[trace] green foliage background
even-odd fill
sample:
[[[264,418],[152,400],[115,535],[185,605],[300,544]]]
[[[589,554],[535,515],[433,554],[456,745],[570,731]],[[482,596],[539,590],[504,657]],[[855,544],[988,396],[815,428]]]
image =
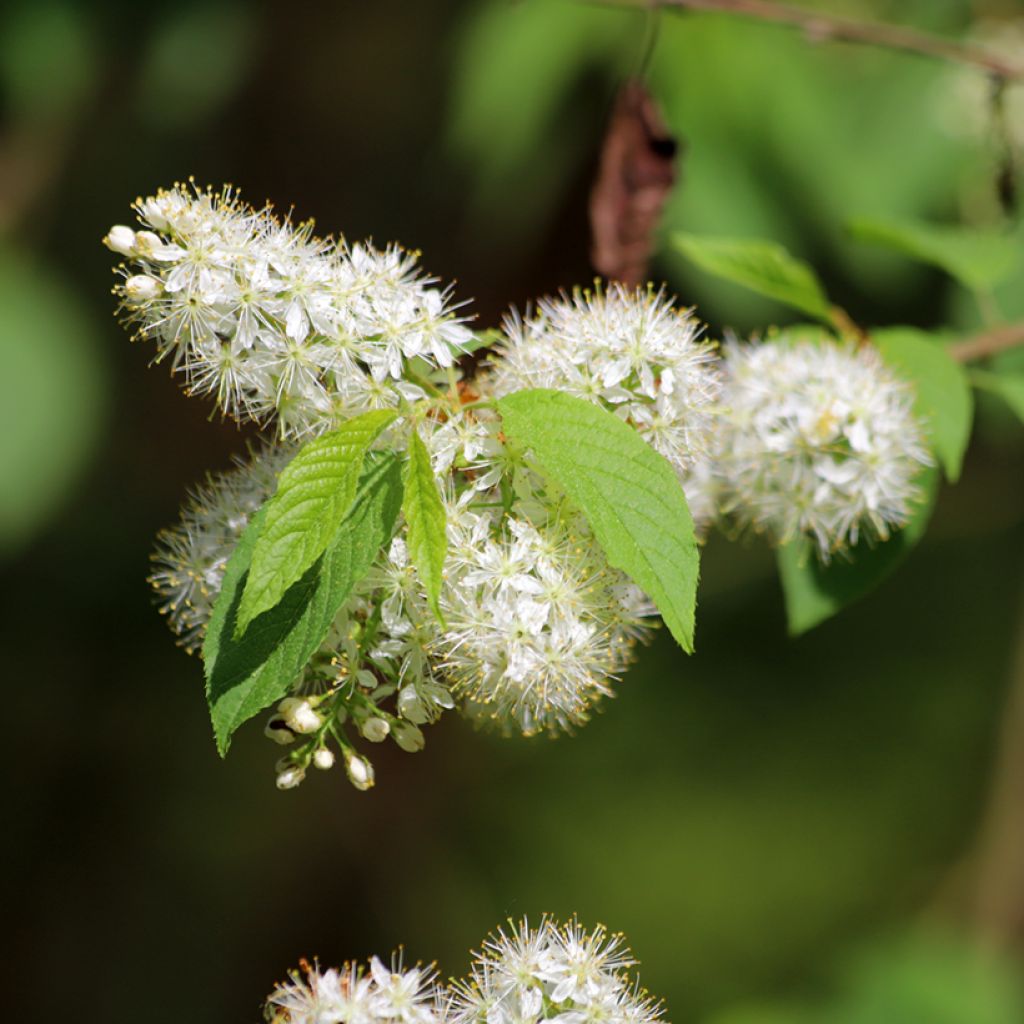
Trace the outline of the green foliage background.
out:
[[[187,486],[243,448],[248,433],[209,419],[110,319],[108,258],[97,242],[135,195],[189,174],[318,218],[320,229],[423,248],[425,265],[472,297],[486,327],[511,303],[588,280],[586,196],[614,85],[640,62],[645,17],[550,0],[296,5],[207,2],[143,8],[117,0],[19,2],[0,9],[0,298],[0,472],[0,550],[5,560],[0,674],[5,682],[8,795],[3,904],[13,942],[11,1012],[46,1020],[68,1012],[106,1022],[255,1020],[263,993],[302,954],[334,962],[405,944],[410,957],[439,958],[444,973],[462,973],[468,947],[507,915],[576,912],[626,933],[643,963],[641,977],[677,1023],[758,1024],[811,1021],[1000,1024],[1020,1019],[1014,968],[978,967],[962,944],[975,915],[970,860],[985,815],[1005,694],[1021,663],[1024,430],[998,399],[978,403],[977,430],[956,489],[944,486],[926,539],[878,592],[797,641],[788,639],[771,553],[713,537],[703,560],[695,656],[683,656],[664,631],[603,713],[573,740],[515,742],[479,734],[454,718],[431,730],[424,754],[380,750],[375,791],[359,795],[342,778],[316,777],[288,795],[273,790],[273,747],[251,729],[221,764],[210,741],[200,663],[175,650],[143,583],[154,531],[173,520]],[[863,322],[973,326],[979,315],[969,297],[939,272],[849,238],[848,217],[992,221],[993,151],[985,142],[948,129],[950,69],[904,56],[807,43],[789,32],[717,18],[663,19],[650,78],[687,153],[663,231],[773,238],[816,267],[829,292]],[[789,320],[788,311],[685,265],[666,247],[657,271],[718,330]],[[825,6],[958,33],[972,14],[1020,15],[1011,2],[852,1]],[[1024,276],[996,290],[1007,315],[1024,316]],[[954,937],[915,936],[941,925]]]

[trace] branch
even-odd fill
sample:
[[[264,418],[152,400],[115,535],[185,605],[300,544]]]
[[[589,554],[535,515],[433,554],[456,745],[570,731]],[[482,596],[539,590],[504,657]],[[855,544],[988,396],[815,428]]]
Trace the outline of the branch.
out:
[[[629,6],[645,8],[670,8],[726,14],[756,19],[800,29],[813,41],[839,41],[885,48],[972,66],[1004,81],[1024,81],[1024,64],[1016,64],[973,44],[960,42],[907,27],[823,14],[816,11],[771,0],[602,0],[613,6]]]
[[[951,346],[948,352],[959,362],[966,363],[985,358],[1024,344],[1024,322],[1018,322],[983,332]]]

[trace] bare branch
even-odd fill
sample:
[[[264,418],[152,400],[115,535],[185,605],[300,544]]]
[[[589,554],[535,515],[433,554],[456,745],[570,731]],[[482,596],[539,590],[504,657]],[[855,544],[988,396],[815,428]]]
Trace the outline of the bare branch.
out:
[[[985,358],[1019,346],[1024,345],[1024,321],[998,327],[978,334],[950,347],[950,353],[957,361],[965,363]]]
[[[1005,81],[1024,81],[1024,65],[1009,61],[981,47],[903,26],[836,16],[772,0],[599,0],[612,6],[653,7],[727,14],[756,19],[802,30],[813,41],[839,41],[890,49],[971,66]]]

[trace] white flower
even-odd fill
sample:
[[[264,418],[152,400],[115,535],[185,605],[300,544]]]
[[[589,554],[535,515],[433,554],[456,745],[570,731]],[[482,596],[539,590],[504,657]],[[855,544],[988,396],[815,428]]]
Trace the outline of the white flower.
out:
[[[626,972],[636,963],[618,935],[609,935],[601,926],[589,933],[575,920],[561,927],[545,916],[535,930],[525,920],[491,936],[476,955],[470,978],[451,987],[447,1012],[450,1024],[537,1024],[541,1021],[558,1021],[565,1024],[652,1024],[660,1019],[660,1007],[648,999]]]
[[[368,971],[360,965],[347,963],[339,970],[321,971],[318,964],[301,963],[300,970],[290,972],[288,981],[278,985],[268,999],[265,1010],[265,1018],[273,1024],[405,1024],[440,1024],[434,967],[418,967],[403,971],[401,956],[395,956],[389,969],[376,957],[371,959]]]
[[[922,467],[931,463],[921,425],[913,414],[913,389],[895,376],[883,363],[875,348],[827,340],[788,343],[784,338],[771,343],[727,346],[725,362],[724,416],[717,463],[723,489],[722,507],[741,523],[769,533],[780,544],[803,532],[813,539],[823,562],[864,537],[883,540],[909,520],[920,494],[915,481]]]
[[[714,360],[714,345],[699,340],[703,327],[689,309],[677,310],[662,292],[640,289],[633,291],[614,283],[605,291],[578,291],[569,296],[541,300],[536,314],[523,319],[514,313],[504,323],[505,338],[493,367],[493,387],[499,397],[523,388],[554,388],[605,406],[633,424],[648,442],[673,465],[686,491],[696,525],[702,531],[713,517],[714,502],[703,494],[702,486],[712,478],[706,468],[720,383]]]

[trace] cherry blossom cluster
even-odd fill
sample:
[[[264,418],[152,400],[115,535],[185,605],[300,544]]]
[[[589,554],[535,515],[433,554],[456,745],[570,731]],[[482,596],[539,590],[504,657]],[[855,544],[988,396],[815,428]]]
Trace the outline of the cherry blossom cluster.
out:
[[[307,961],[271,994],[266,1005],[266,1019],[272,1024],[383,1024],[394,1021],[404,1024],[539,1024],[543,1021],[576,1024],[598,1021],[608,1024],[654,1024],[662,1019],[661,1006],[644,992],[628,972],[636,963],[620,935],[611,935],[602,927],[587,931],[575,919],[562,925],[545,916],[534,929],[524,920],[487,938],[467,978],[439,987],[433,967],[404,970],[399,956],[389,967],[374,957],[366,968],[350,963],[339,969],[323,970]]]
[[[412,253],[316,238],[311,227],[244,204],[229,188],[217,193],[179,186],[136,202],[139,227],[114,226],[104,242],[125,258],[116,290],[123,318],[197,393],[211,395],[225,413],[275,426],[274,436],[242,462],[194,491],[177,525],[161,534],[151,580],[171,627],[188,650],[200,649],[229,558],[252,516],[274,493],[278,475],[307,435],[315,435],[376,407],[396,408],[400,415],[375,444],[402,452],[415,430],[426,446],[445,508],[448,546],[438,607],[433,609],[410,557],[404,522],[338,612],[325,640],[266,722],[265,735],[286,749],[277,764],[277,785],[285,790],[341,761],[352,784],[365,791],[375,783],[373,763],[356,745],[392,740],[407,752],[423,749],[423,727],[451,709],[507,732],[558,734],[582,725],[627,667],[654,624],[654,605],[605,555],[581,514],[523,452],[507,446],[494,400],[524,388],[555,388],[599,405],[631,424],[674,467],[701,537],[715,523],[764,533],[776,544],[807,535],[824,562],[861,541],[880,542],[909,521],[918,499],[917,475],[930,458],[910,386],[891,373],[871,346],[833,339],[730,342],[722,350],[704,338],[701,322],[661,291],[610,285],[542,300],[533,312],[507,316],[499,341],[468,379],[456,360],[477,341],[444,288],[418,270]]]
[[[409,363],[425,368],[450,367],[472,335],[451,307],[450,295],[418,270],[416,255],[393,245],[382,251],[365,242],[351,245],[315,237],[312,222],[296,225],[278,220],[269,207],[257,210],[240,201],[229,187],[216,194],[180,185],[135,202],[141,230],[116,225],[104,239],[110,249],[128,258],[117,292],[126,323],[157,346],[157,360],[169,359],[193,393],[212,396],[225,414],[265,422],[273,417],[283,438],[318,433],[357,413],[424,397]]]

